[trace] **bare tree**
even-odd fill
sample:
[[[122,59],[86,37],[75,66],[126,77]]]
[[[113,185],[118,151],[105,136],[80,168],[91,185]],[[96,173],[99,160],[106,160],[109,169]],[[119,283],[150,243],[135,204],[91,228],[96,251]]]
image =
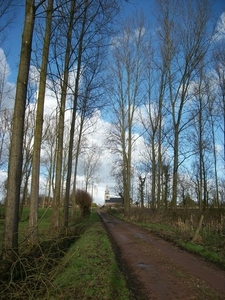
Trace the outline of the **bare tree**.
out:
[[[219,195],[219,189],[218,168],[218,154],[216,140],[216,133],[219,128],[218,123],[219,120],[218,113],[219,108],[216,99],[216,93],[212,90],[214,89],[214,85],[210,79],[206,78],[205,82],[206,90],[207,103],[209,116],[209,121],[211,129],[212,143],[213,160],[214,164],[214,170],[215,192],[213,198],[214,198],[214,202],[213,204],[218,207],[220,206]],[[209,194],[207,190],[207,197],[208,195]]]
[[[223,150],[222,159],[224,165],[225,155],[225,70],[225,62],[224,45],[225,47],[224,38],[220,38],[220,32],[215,33],[214,45],[214,49],[212,58],[213,60],[213,65],[215,72],[214,71],[215,77],[210,74],[208,75],[205,81],[206,83],[209,114],[212,134],[213,146],[214,171],[215,185],[213,199],[213,205],[219,207],[221,203],[220,202],[219,182],[218,161],[219,163],[218,155],[220,151],[217,150],[217,138],[218,132],[221,132],[222,134],[221,140],[223,140]]]
[[[141,207],[143,210],[144,204],[145,193],[144,191],[146,176],[139,175],[139,184],[138,188],[140,203],[141,203]]]
[[[84,8],[82,24],[78,41],[79,45],[78,47],[77,62],[75,85],[73,100],[73,108],[71,124],[70,133],[69,149],[68,156],[68,168],[66,182],[65,200],[64,205],[64,214],[65,212],[64,220],[64,224],[66,228],[68,225],[69,208],[70,188],[71,179],[72,171],[72,159],[74,139],[75,125],[77,109],[77,105],[79,92],[79,88],[81,77],[82,56],[84,49],[83,49],[85,30],[86,32],[87,20],[87,12],[89,4],[88,1],[84,1]],[[77,151],[78,155],[79,151]]]
[[[171,115],[171,131],[173,135],[170,142],[173,149],[173,164],[172,207],[176,209],[177,199],[177,193],[178,171],[181,160],[180,156],[184,149],[184,145],[181,141],[181,134],[183,143],[185,140],[184,130],[190,125],[187,107],[188,101],[190,99],[188,91],[190,86],[196,75],[196,70],[203,60],[209,48],[212,35],[208,30],[208,24],[211,12],[211,8],[208,1],[186,1],[186,2],[166,0],[157,1],[160,14],[159,19],[159,26],[158,35],[162,43],[165,43],[164,52],[165,57],[166,55],[168,78],[167,108]],[[186,159],[183,155],[182,160]]]
[[[21,191],[21,195],[20,206],[19,219],[21,220],[22,216],[23,208],[25,204],[28,205],[28,190],[29,192],[28,185],[29,181],[31,172],[32,159],[33,149],[33,138],[34,132],[35,112],[34,105],[32,104],[28,104],[26,108],[25,115],[24,126],[24,130],[23,151],[23,163],[22,170]],[[28,91],[27,96],[29,93]],[[28,89],[29,91],[29,86]]]
[[[8,179],[6,203],[6,210],[3,245],[3,258],[15,258],[15,251],[18,251],[18,226],[19,210],[20,190],[22,170],[22,163],[23,159],[22,155],[23,151],[23,141],[24,123],[26,99],[27,87],[30,62],[32,41],[35,15],[35,0],[26,0],[25,17],[21,48],[20,61],[17,83],[15,100],[12,129],[12,136],[10,150],[8,173]]]
[[[222,120],[223,142],[224,140],[224,154],[223,152],[224,160],[224,166],[225,164],[225,59],[224,48],[225,44],[224,40],[220,40],[222,41],[217,41],[216,48],[216,49],[214,53],[214,59],[216,75],[216,80],[218,83],[218,94],[220,111],[222,112],[221,116]]]
[[[37,105],[36,120],[34,136],[34,143],[32,161],[31,193],[30,212],[29,217],[29,242],[33,244],[38,244],[38,210],[39,188],[40,164],[40,156],[42,137],[43,119],[44,107],[45,91],[46,87],[47,69],[49,52],[51,33],[51,29],[53,9],[53,0],[48,0],[48,4],[46,8],[46,20],[44,41],[43,46],[42,61],[40,74],[39,91],[37,101]]]
[[[74,183],[73,188],[76,189],[76,173],[78,161],[78,157],[80,153],[80,149],[85,129],[85,125],[92,115],[96,108],[101,106],[102,99],[100,91],[102,80],[100,76],[102,70],[101,66],[105,55],[108,38],[108,34],[116,11],[115,1],[106,1],[105,3],[97,1],[93,2],[86,0],[80,2],[80,5],[77,11],[81,11],[79,20],[77,20],[77,28],[74,34],[76,38],[76,46],[73,50],[76,55],[74,75],[74,81],[71,73],[70,80],[73,81],[69,85],[72,101],[72,118],[71,122],[68,155],[66,187],[64,209],[64,225],[68,226],[68,217],[70,190],[71,183],[72,167],[74,164]],[[74,135],[76,127],[79,128],[77,133],[76,153],[75,162],[73,165],[73,153]]]
[[[62,18],[67,26],[66,31],[66,49],[64,59],[64,63],[63,72],[61,80],[61,92],[59,112],[59,120],[57,136],[57,144],[56,165],[56,172],[54,194],[54,206],[52,222],[53,222],[53,227],[57,229],[59,228],[59,212],[61,191],[62,177],[63,148],[64,123],[65,117],[65,112],[67,92],[69,76],[70,64],[70,60],[72,48],[72,35],[74,24],[76,5],[75,1],[70,0],[69,4],[69,8],[67,7],[69,15],[68,22],[67,20],[67,16],[65,15],[66,7],[64,7]]]
[[[49,206],[51,205],[51,201],[52,197],[54,194],[54,181],[55,177],[56,155],[56,141],[57,125],[56,116],[45,116],[44,121],[44,125],[43,144],[42,143],[43,154],[41,158],[42,167],[43,168],[47,178],[47,199],[46,203],[43,203],[44,207],[45,205]]]
[[[160,61],[155,60],[154,57],[150,53],[149,57],[151,61],[146,66],[146,72],[147,76],[146,85],[146,89],[147,93],[144,108],[141,112],[141,122],[144,129],[144,133],[143,135],[145,142],[145,149],[142,149],[141,153],[143,157],[143,163],[145,164],[147,173],[151,173],[151,207],[159,209],[161,204],[162,188],[163,186],[161,182],[163,171],[164,158],[166,150],[165,142],[166,130],[165,126],[166,114],[165,109],[163,105],[165,97],[167,78],[166,62],[162,52],[161,54]],[[163,44],[160,50],[163,52]]]
[[[112,58],[109,65],[109,79],[107,87],[109,94],[109,99],[113,113],[112,118],[112,128],[109,134],[109,140],[111,148],[122,162],[122,176],[123,188],[122,192],[124,200],[124,205],[125,213],[129,215],[130,209],[130,205],[132,157],[132,151],[135,140],[134,136],[135,130],[135,114],[139,106],[142,102],[144,96],[141,90],[141,84],[143,84],[144,78],[144,66],[146,62],[147,49],[146,48],[146,31],[144,21],[144,16],[141,15],[136,18],[129,19],[121,26],[120,35],[114,38],[112,45]]]
[[[99,169],[100,165],[100,150],[97,145],[92,145],[86,149],[85,148],[85,152],[81,154],[81,160],[80,164],[81,172],[82,172],[84,176],[85,186],[85,190],[88,191],[88,187],[90,186],[91,182],[95,181],[95,183],[98,179],[96,173]]]
[[[208,98],[206,95],[207,90],[205,84],[204,75],[205,71],[203,67],[200,67],[198,73],[199,75],[198,82],[197,79],[193,88],[193,101],[191,105],[192,109],[193,118],[194,120],[192,130],[190,130],[191,135],[190,140],[190,144],[194,143],[194,151],[196,156],[195,167],[195,172],[198,183],[198,198],[199,206],[201,210],[207,208],[208,200],[207,189],[207,180],[209,169],[207,165],[207,161],[211,155],[213,146],[211,140],[212,142],[212,135],[209,120]]]

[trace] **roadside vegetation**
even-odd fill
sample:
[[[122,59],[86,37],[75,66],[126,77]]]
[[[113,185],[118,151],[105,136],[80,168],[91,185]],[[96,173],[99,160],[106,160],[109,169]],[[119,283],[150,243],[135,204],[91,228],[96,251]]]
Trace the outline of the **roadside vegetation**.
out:
[[[223,269],[225,269],[225,210],[212,209],[206,210],[203,213],[196,209],[177,209],[176,211],[170,210],[161,210],[163,211],[150,210],[146,208],[136,208],[132,208],[129,217],[125,216],[122,209],[118,208],[114,208],[108,209],[108,211],[119,218],[143,227],[166,240],[171,242],[185,250],[200,256],[209,261],[214,263]],[[202,223],[199,222],[202,218]]]
[[[71,246],[67,254],[60,263],[58,267],[55,271],[54,281],[50,290],[50,296],[53,296],[53,299],[102,299],[129,299],[129,292],[126,287],[126,283],[119,269],[107,235],[99,219],[98,215],[95,212],[91,214],[90,224],[80,239]]]
[[[125,279],[120,271],[109,240],[95,209],[91,213],[89,218],[81,218],[77,215],[75,222],[69,226],[67,236],[62,236],[54,237],[50,229],[52,209],[39,209],[39,232],[41,239],[40,245],[32,248],[27,248],[25,238],[28,231],[28,209],[25,207],[20,224],[20,244],[19,255],[16,261],[11,264],[10,268],[6,261],[0,260],[0,299],[77,299],[130,299],[129,291],[126,285]],[[1,219],[0,227],[1,239],[2,234],[4,219]],[[1,214],[4,215],[3,206],[1,206]]]

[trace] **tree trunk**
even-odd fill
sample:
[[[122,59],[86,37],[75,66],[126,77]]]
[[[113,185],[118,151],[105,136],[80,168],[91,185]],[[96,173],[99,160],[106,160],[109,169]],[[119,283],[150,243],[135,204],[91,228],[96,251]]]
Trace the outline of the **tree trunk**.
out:
[[[79,40],[79,44],[77,60],[77,69],[76,74],[75,87],[73,103],[73,109],[71,125],[70,132],[69,151],[68,156],[68,166],[66,184],[65,200],[64,205],[64,226],[68,228],[69,208],[70,188],[71,184],[72,164],[72,159],[73,149],[74,139],[75,123],[77,108],[77,103],[79,92],[78,94],[79,89],[81,65],[82,61],[83,44],[83,40],[84,36],[87,17],[86,14],[87,16],[88,1],[85,1],[84,15],[82,25],[82,27]]]
[[[28,188],[28,184],[30,176],[31,170],[31,166],[28,166],[26,171],[24,181],[24,185],[22,197],[20,204],[19,213],[19,220],[23,219],[22,218],[23,208],[27,200]]]
[[[198,225],[193,238],[192,241],[193,242],[194,242],[198,239],[200,230],[201,230],[204,217],[204,215],[201,215]]]
[[[5,258],[9,257],[13,259],[15,256],[14,252],[18,252],[18,224],[19,212],[20,192],[21,178],[23,155],[22,156],[25,111],[27,87],[29,71],[32,46],[32,42],[35,14],[35,0],[26,0],[25,17],[20,58],[20,62],[18,74],[14,109],[12,131],[12,135],[9,158],[8,179],[8,184],[6,202],[6,208],[5,221],[3,245],[3,257]]]
[[[47,71],[49,49],[51,33],[52,16],[53,8],[53,0],[49,0],[47,9],[46,14],[46,21],[44,43],[42,57],[42,62],[40,76],[39,92],[37,102],[36,125],[35,127],[33,152],[32,163],[31,192],[30,210],[29,217],[29,243],[34,244],[38,244],[38,209],[39,187],[40,163],[40,156],[42,136],[43,121],[44,105]]]
[[[151,193],[151,199],[152,197],[151,206],[153,208],[157,207],[156,206],[156,189],[157,171],[157,163],[156,159],[155,144],[155,139],[153,135],[151,143],[152,145],[152,166],[151,170],[152,174]]]
[[[177,127],[175,127],[174,140],[174,152],[173,150],[174,156],[173,171],[173,175],[172,192],[172,198],[171,205],[173,209],[176,209],[177,203],[177,193],[178,175],[178,162],[179,140],[179,136],[178,132]]]

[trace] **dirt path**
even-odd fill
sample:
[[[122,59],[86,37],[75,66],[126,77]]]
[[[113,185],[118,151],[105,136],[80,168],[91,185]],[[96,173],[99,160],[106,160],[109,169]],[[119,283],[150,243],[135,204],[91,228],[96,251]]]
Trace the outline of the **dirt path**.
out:
[[[139,227],[122,221],[108,214],[101,210],[99,213],[107,229],[113,244],[120,264],[124,271],[127,278],[128,284],[134,294],[134,298],[140,300],[150,299],[165,300],[184,300],[188,299],[208,300],[225,299],[225,272],[206,262],[202,259],[183,251],[162,239],[151,234],[144,229]]]

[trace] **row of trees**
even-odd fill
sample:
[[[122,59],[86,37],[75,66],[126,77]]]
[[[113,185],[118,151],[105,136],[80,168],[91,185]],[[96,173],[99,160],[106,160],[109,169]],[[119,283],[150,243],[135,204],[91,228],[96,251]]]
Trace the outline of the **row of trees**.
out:
[[[16,87],[15,102],[12,122],[8,169],[7,192],[5,206],[6,211],[3,247],[3,258],[13,258],[18,248],[18,227],[21,186],[23,170],[26,170],[27,180],[23,181],[26,190],[30,171],[31,177],[29,227],[29,235],[28,240],[31,245],[39,243],[38,234],[38,209],[41,151],[42,141],[50,137],[45,135],[50,131],[43,130],[44,108],[45,99],[48,91],[54,99],[56,104],[55,119],[55,137],[53,141],[52,156],[51,175],[50,179],[53,190],[53,215],[52,224],[53,228],[58,229],[63,226],[68,227],[69,200],[71,192],[72,177],[76,179],[78,162],[78,157],[82,150],[81,146],[85,141],[84,136],[87,119],[94,114],[96,109],[102,105],[100,88],[103,80],[101,73],[113,19],[118,9],[116,1],[112,0],[97,1],[87,0],[68,1],[58,0],[26,0],[24,22],[19,69]],[[67,110],[71,111],[71,117],[67,125],[69,129],[68,139],[69,143],[68,148],[64,149],[65,128],[66,124],[65,114]],[[30,113],[33,117],[33,125],[26,129],[25,122],[28,112],[27,107],[31,107]],[[26,150],[31,143],[32,149],[29,160],[23,160]],[[64,214],[62,224],[60,224],[59,211],[63,198],[64,200],[63,206]],[[29,141],[25,139],[25,128],[33,138]],[[73,180],[73,190],[76,191],[76,180]],[[66,178],[65,194],[62,187]],[[66,149],[68,153],[64,157]],[[46,127],[52,124],[45,124]]]
[[[154,19],[154,28],[148,26],[143,15],[136,15],[123,22],[120,34],[113,40],[112,53],[109,63],[110,67],[110,80],[107,85],[112,114],[112,125],[110,135],[111,147],[116,155],[117,168],[114,168],[113,174],[117,179],[119,188],[123,191],[125,212],[129,214],[130,205],[132,201],[132,189],[133,181],[138,182],[138,177],[144,173],[146,189],[144,189],[141,181],[139,181],[139,200],[143,203],[143,188],[146,200],[154,208],[160,208],[169,206],[175,209],[180,201],[185,203],[186,199],[194,199],[201,210],[212,204],[218,208],[224,201],[223,152],[225,125],[224,96],[225,88],[224,31],[221,30],[222,18],[218,25],[214,22],[213,11],[210,1],[180,1],[160,0],[155,2]],[[142,145],[141,158],[133,157],[138,143]]]
[[[94,129],[93,121],[101,118],[99,113],[107,103],[108,111],[107,119],[111,125],[106,143],[114,156],[113,175],[116,179],[118,193],[123,196],[125,213],[130,213],[131,200],[137,201],[132,192],[134,186],[139,184],[140,201],[143,207],[145,198],[153,208],[171,207],[175,210],[179,200],[197,199],[201,210],[208,206],[210,188],[217,207],[222,204],[223,198],[221,191],[222,174],[220,170],[222,158],[219,146],[222,142],[225,119],[225,81],[224,72],[225,62],[223,48],[224,39],[220,36],[212,17],[212,8],[209,1],[156,0],[151,12],[152,24],[147,24],[144,14],[135,15],[122,22],[120,29],[116,35],[111,25],[118,11],[118,4],[116,0],[26,0],[25,18],[12,124],[10,130],[10,121],[6,121],[1,129],[1,141],[11,138],[8,172],[5,227],[3,250],[4,257],[12,257],[18,246],[19,205],[26,201],[29,182],[31,177],[30,193],[29,240],[31,244],[38,244],[38,222],[37,215],[41,173],[46,175],[46,195],[49,200],[53,195],[53,216],[52,227],[58,230],[68,226],[70,197],[75,194],[79,162],[85,172],[86,190],[92,179],[100,158],[100,150],[97,145],[91,145],[91,152],[86,146],[88,139],[87,133]],[[50,116],[47,112],[46,98],[51,99],[54,107]],[[62,221],[58,215],[62,205],[64,214]],[[6,114],[1,113],[1,118],[8,120]],[[139,147],[139,157],[135,156]]]

